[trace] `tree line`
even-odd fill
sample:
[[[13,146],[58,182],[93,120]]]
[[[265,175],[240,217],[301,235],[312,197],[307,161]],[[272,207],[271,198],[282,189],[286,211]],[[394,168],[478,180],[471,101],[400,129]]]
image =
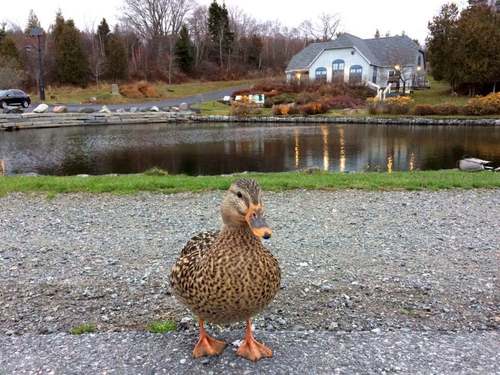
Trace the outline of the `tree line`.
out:
[[[471,95],[498,91],[500,80],[500,2],[493,6],[489,0],[469,0],[469,6],[460,11],[456,5],[452,3],[444,5],[439,13],[429,24],[430,33],[427,41],[428,57],[433,77],[437,80],[444,80],[450,83],[454,91]]]
[[[259,22],[238,8],[229,8],[215,0],[207,7],[198,5],[192,0],[124,0],[118,24],[111,27],[104,17],[98,25],[82,30],[78,29],[73,20],[65,17],[60,10],[55,16],[54,22],[43,32],[42,45],[46,83],[58,85],[66,84],[83,86],[101,81],[160,80],[172,83],[194,78],[211,80],[238,79],[248,77],[281,74],[292,56],[306,46],[310,41],[331,39],[338,31],[340,20],[337,15],[324,14],[315,21],[306,20],[295,28],[289,28],[278,22]],[[24,29],[14,25],[8,31],[5,24],[0,26],[0,87],[20,85],[35,87],[38,79],[37,40],[30,35],[33,28],[42,28],[35,12],[31,11]]]

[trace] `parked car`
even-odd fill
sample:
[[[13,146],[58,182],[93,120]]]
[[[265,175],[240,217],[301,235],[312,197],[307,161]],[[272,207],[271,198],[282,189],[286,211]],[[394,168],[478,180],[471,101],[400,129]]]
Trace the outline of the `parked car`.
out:
[[[31,97],[21,90],[15,89],[10,89],[8,90],[0,90],[0,108],[5,108],[8,106],[21,106],[27,109],[31,103]]]

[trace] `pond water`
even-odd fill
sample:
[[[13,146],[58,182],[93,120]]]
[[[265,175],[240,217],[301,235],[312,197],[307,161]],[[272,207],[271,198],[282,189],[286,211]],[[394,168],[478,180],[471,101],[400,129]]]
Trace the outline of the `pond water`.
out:
[[[386,171],[429,170],[455,168],[457,161],[465,155],[487,159],[500,165],[500,128],[475,126],[415,126],[336,124],[321,125],[217,124],[167,124],[163,125],[133,125],[101,127],[97,126],[28,130],[15,132],[0,132],[0,158],[5,160],[7,174],[14,174],[34,172],[39,174],[58,175],[124,173],[141,172],[156,166],[176,175],[180,173],[196,175],[222,174],[245,171],[287,171],[313,167],[334,171]]]

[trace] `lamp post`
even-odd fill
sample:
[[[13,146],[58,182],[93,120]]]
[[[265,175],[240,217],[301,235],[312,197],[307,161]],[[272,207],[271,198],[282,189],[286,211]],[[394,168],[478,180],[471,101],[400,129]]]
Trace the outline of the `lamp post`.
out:
[[[399,73],[399,78],[403,83],[403,94],[406,94],[406,80],[404,79],[401,65],[397,64],[394,66],[395,70]]]
[[[43,62],[42,58],[41,39],[44,33],[43,29],[38,27],[33,27],[35,28],[32,28],[30,33],[31,37],[36,37],[38,40],[38,54],[39,76],[39,96],[41,101],[45,101],[45,88],[44,79]]]

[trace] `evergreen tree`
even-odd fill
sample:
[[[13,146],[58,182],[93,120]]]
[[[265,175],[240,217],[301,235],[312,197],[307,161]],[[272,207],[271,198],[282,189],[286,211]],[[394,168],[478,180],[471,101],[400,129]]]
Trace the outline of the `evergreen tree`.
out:
[[[253,34],[250,39],[247,49],[248,58],[247,56],[248,63],[255,67],[259,69],[261,68],[261,55],[263,47],[263,43],[261,38],[258,35],[254,34]]]
[[[454,4],[447,4],[442,6],[441,10],[438,16],[434,17],[432,22],[430,22],[428,26],[431,35],[427,38],[428,56],[432,71],[433,77],[437,80],[448,80],[454,89],[458,79],[456,65],[458,64],[455,46],[458,41],[456,30],[459,14],[458,7]]]
[[[75,26],[72,19],[65,21],[60,12],[56,15],[56,22],[52,34],[54,40],[55,50],[55,74],[59,83],[80,85],[82,86],[86,85],[88,81],[89,71],[88,61],[84,51],[79,30]]]
[[[375,36],[374,37],[376,38],[380,38],[380,33],[379,29],[376,29]]]
[[[4,57],[4,60],[9,60],[17,65],[20,65],[20,56],[14,41],[7,33],[4,24],[0,30],[0,57]]]
[[[97,30],[97,38],[98,38],[103,50],[105,51],[108,40],[109,35],[110,33],[110,29],[105,18],[103,18]]]
[[[24,31],[25,34],[29,36],[31,33],[33,28],[41,28],[41,25],[39,20],[37,16],[32,9],[31,9],[29,13],[28,21]]]
[[[107,36],[106,59],[106,77],[114,81],[125,80],[128,76],[128,58],[127,51],[123,42],[119,34],[118,29],[115,28],[115,31]]]
[[[191,73],[194,61],[193,52],[193,45],[189,33],[187,26],[183,25],[180,32],[179,37],[176,43],[175,48],[175,55],[177,64],[180,69],[185,73]]]
[[[230,53],[233,41],[234,41],[234,33],[230,29],[229,18],[227,9],[225,5],[219,6],[216,0],[213,0],[209,8],[208,27],[209,33],[212,41],[218,50],[220,67],[223,67],[223,53]]]

